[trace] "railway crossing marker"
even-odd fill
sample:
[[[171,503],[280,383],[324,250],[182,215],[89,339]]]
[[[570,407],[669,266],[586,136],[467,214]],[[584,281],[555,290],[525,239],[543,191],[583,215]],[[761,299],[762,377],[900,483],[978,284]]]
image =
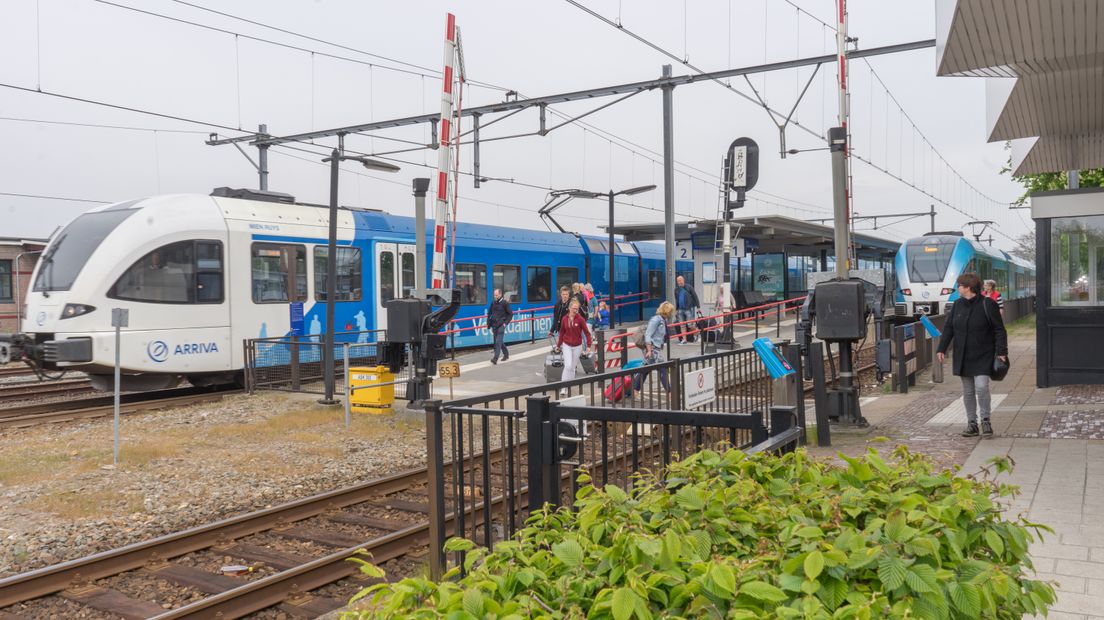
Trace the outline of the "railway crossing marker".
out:
[[[114,378],[114,400],[113,404],[114,426],[113,466],[118,466],[120,442],[119,436],[120,414],[120,384],[121,380],[120,373],[120,354],[121,328],[129,325],[129,309],[112,308],[111,315],[111,324],[115,329],[115,355]]]
[[[460,376],[460,366],[459,362],[450,361],[448,362],[438,362],[438,374],[440,378],[449,378],[449,395],[450,401],[453,400],[453,379]]]

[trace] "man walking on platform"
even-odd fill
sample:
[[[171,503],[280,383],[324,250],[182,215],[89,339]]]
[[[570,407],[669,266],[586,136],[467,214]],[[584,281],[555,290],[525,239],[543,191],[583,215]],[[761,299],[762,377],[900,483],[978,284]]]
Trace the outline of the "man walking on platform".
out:
[[[501,354],[502,361],[508,360],[509,354],[504,341],[505,328],[512,321],[512,312],[508,302],[503,296],[500,289],[495,289],[493,293],[493,300],[487,311],[487,327],[492,331],[494,339],[494,352],[491,362],[496,365]]]
[[[700,303],[693,286],[687,284],[684,277],[680,275],[676,280],[677,286],[675,294],[678,323],[695,320]],[[694,342],[693,334],[688,334],[684,337],[681,332],[691,332],[696,327],[692,324],[679,326],[679,343]]]

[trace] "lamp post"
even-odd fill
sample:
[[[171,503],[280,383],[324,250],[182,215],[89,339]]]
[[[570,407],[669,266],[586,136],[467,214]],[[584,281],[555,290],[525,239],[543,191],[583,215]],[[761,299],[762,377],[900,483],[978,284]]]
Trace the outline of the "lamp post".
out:
[[[615,275],[614,277],[616,247],[614,237],[614,197],[619,196],[625,196],[638,194],[654,190],[656,185],[640,186],[615,192],[611,190],[601,193],[578,189],[556,190],[550,192],[549,199],[539,211],[540,217],[549,219],[561,232],[568,233],[551,217],[551,213],[573,198],[593,198],[608,197],[609,205],[608,237],[610,300],[610,328],[614,327],[616,322],[615,311]]]
[[[358,161],[367,169],[389,172],[396,172],[400,170],[398,166],[360,156],[346,156],[336,147],[329,156],[322,161],[331,163],[328,243],[327,247],[326,302],[326,316],[323,354],[322,358],[324,374],[324,398],[317,402],[328,405],[338,404],[334,397],[335,388],[334,365],[334,323],[336,288],[336,250],[339,166],[341,161]]]
[[[610,328],[614,328],[616,323],[615,271],[615,257],[616,247],[614,237],[614,223],[615,197],[621,195],[633,195],[650,191],[656,189],[656,184],[631,188],[617,192],[610,190],[608,194],[609,204],[608,208],[609,214],[608,231],[609,268]]]

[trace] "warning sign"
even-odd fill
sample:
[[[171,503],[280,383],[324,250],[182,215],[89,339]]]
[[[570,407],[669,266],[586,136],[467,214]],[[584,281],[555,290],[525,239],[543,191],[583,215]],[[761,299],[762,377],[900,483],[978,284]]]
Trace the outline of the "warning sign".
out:
[[[710,366],[686,374],[684,379],[685,407],[690,410],[716,401],[715,368]]]

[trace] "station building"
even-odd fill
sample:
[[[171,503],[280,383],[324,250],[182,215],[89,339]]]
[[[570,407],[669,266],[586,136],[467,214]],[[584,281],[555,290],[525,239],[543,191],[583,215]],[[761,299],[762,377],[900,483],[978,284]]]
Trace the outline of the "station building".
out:
[[[1037,387],[1104,383],[1104,295],[1104,189],[1078,187],[1078,171],[1104,167],[1104,37],[1104,9],[1097,2],[953,0],[936,0],[937,75],[983,78],[986,82],[987,141],[1011,143],[1011,172],[1021,175],[1067,171],[1068,189],[1031,195],[1031,215],[1035,222],[1037,283]]]
[[[803,296],[807,291],[807,273],[835,270],[834,231],[832,227],[778,215],[768,215],[733,219],[731,227],[734,242],[731,262],[732,286],[737,306],[750,305],[758,301],[771,302]],[[720,253],[716,219],[675,222],[677,270],[697,291],[704,308],[712,308],[717,301],[723,276],[723,260]],[[900,242],[856,231],[853,235],[858,269],[885,269],[887,274],[887,290],[895,287],[894,260]],[[656,224],[614,226],[614,232],[629,241],[664,241],[664,224]]]
[[[22,307],[30,282],[31,274],[38,259],[47,242],[43,239],[33,239],[0,237],[0,333],[19,331],[19,320],[22,314]]]

